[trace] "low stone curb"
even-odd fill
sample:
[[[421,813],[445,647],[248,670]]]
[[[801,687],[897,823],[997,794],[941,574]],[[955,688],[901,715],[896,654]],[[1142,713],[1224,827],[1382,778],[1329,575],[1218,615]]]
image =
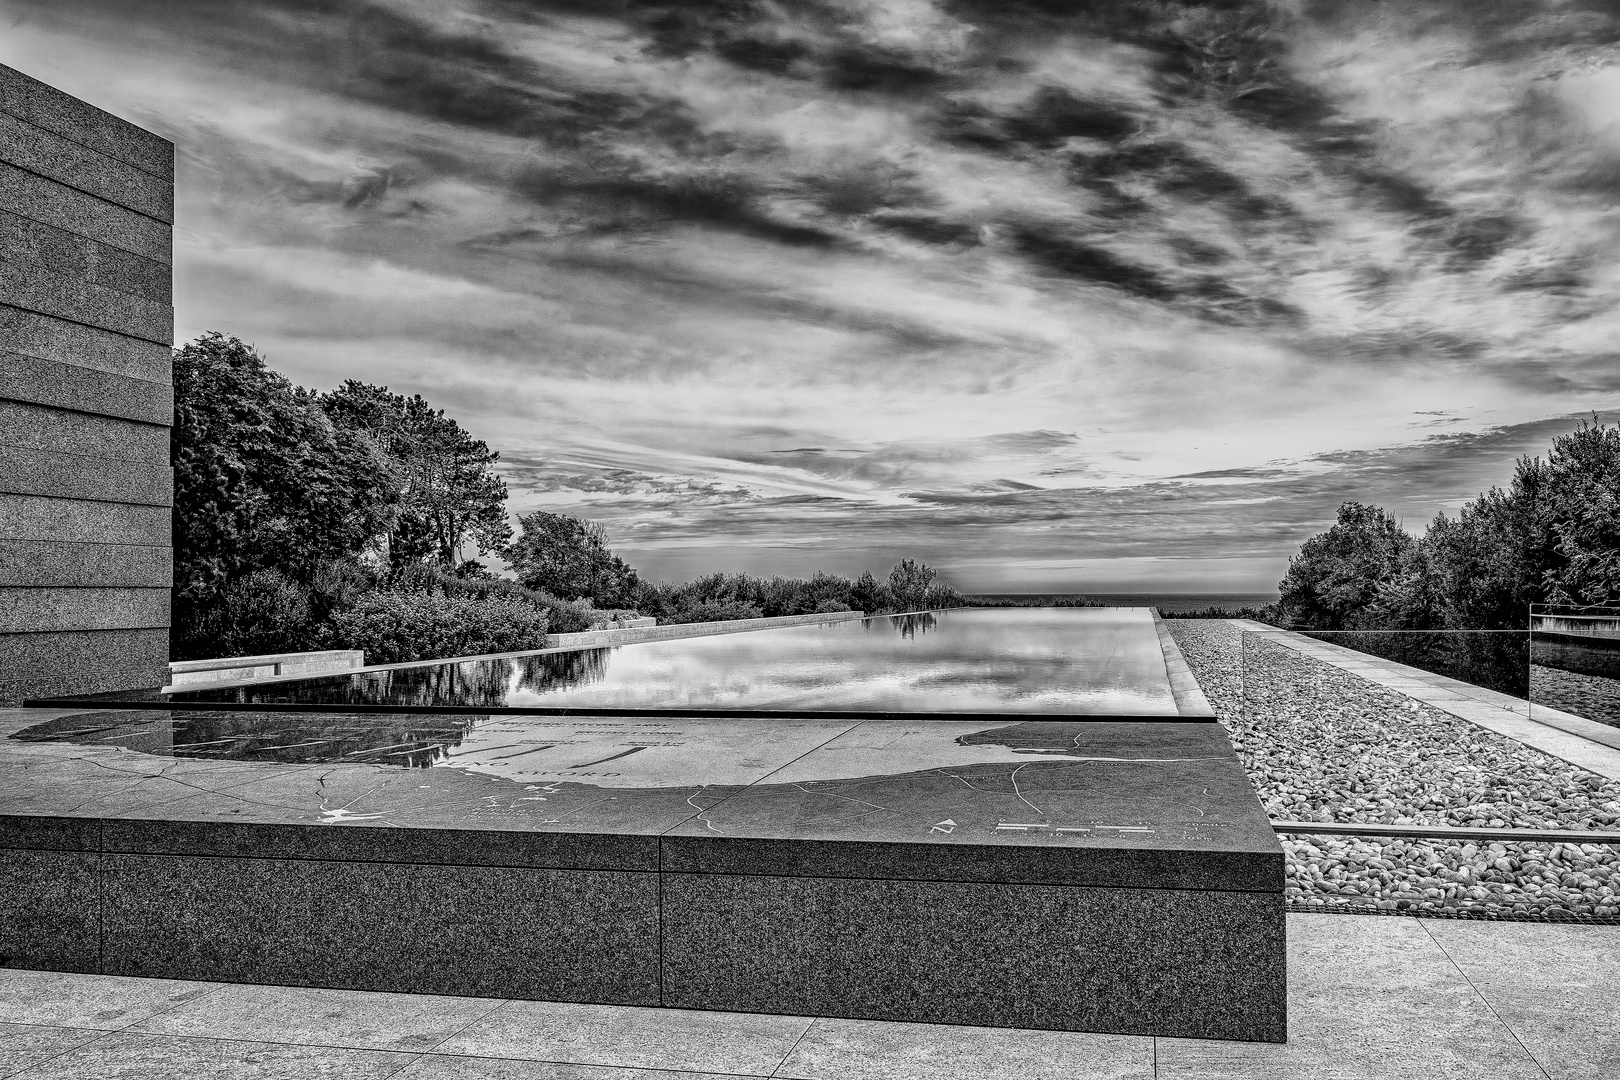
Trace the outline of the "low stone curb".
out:
[[[1317,822],[1272,820],[1272,827],[1277,833],[1392,837],[1426,839],[1474,839],[1505,842],[1525,842],[1591,844],[1620,844],[1620,832],[1565,830],[1502,827],[1498,828],[1457,826],[1344,822]]]
[[[1447,909],[1418,909],[1412,908],[1395,910],[1372,907],[1360,904],[1318,904],[1308,905],[1290,901],[1284,905],[1288,914],[1318,914],[1372,916],[1407,918],[1445,919],[1462,921],[1517,922],[1603,926],[1620,926],[1620,916],[1606,916],[1571,913],[1564,915],[1550,915],[1538,913],[1502,911],[1481,911],[1457,908]]]
[[[871,617],[860,611],[848,611],[765,618],[625,627],[546,636],[546,649],[582,649],[649,641],[656,641],[750,631],[809,624],[847,621]]]
[[[1156,608],[1150,608],[1164,661],[1171,691],[1179,715],[1214,719],[1216,713],[1202,690],[1165,622]]]

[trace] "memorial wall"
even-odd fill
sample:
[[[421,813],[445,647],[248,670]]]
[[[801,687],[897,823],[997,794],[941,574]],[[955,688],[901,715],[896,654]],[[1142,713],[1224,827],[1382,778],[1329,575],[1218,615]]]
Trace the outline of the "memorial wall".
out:
[[[40,695],[156,686],[165,683],[172,570],[170,432],[171,418],[173,146],[168,141],[7,67],[0,66],[0,706]]]

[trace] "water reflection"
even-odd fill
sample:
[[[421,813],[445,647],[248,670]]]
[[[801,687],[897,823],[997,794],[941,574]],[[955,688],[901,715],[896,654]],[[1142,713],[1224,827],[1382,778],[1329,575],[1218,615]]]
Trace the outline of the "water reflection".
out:
[[[1307,636],[1520,698],[1529,697],[1530,635],[1525,631],[1405,631],[1371,630],[1363,631],[1307,631]]]
[[[1531,695],[1534,704],[1620,727],[1620,608],[1613,605],[1592,605],[1580,607],[1536,606],[1532,608]]]
[[[416,665],[389,670],[177,693],[175,701],[273,704],[382,705],[413,708],[449,707],[731,712],[1034,713],[1053,715],[1178,715],[1151,613],[1148,609],[962,609],[630,644],[617,647]]]
[[[106,745],[166,757],[303,764],[320,763],[377,764],[422,768],[447,760],[468,734],[491,718],[471,715],[376,713],[360,715],[305,713],[120,710],[65,716],[26,728],[10,737],[23,742],[69,742],[85,745]]]
[[[354,704],[385,704],[418,708],[445,707],[502,708],[515,691],[541,695],[602,683],[606,678],[610,648],[415,666],[287,683],[240,687],[173,695],[176,699],[247,703]]]
[[[919,633],[926,633],[937,628],[939,621],[936,615],[930,612],[923,612],[889,617],[890,626],[896,628],[903,639],[915,638]]]

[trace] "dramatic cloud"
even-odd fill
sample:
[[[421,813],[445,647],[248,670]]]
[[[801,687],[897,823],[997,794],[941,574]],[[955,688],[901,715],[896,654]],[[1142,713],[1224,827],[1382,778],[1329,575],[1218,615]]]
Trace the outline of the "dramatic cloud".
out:
[[[515,510],[545,507],[601,518],[630,560],[656,577],[719,568],[849,571],[918,553],[972,588],[1269,588],[1290,552],[1347,498],[1387,504],[1414,528],[1508,476],[1513,458],[1619,400],[1620,12],[1597,0],[1280,3],[1044,2],[1028,0],[724,0],[653,3],[514,0],[0,0],[0,60],[160,131],[180,146],[176,300],[182,336],[216,328],[254,341],[292,378],[324,387],[351,376],[430,396],[503,451]]]

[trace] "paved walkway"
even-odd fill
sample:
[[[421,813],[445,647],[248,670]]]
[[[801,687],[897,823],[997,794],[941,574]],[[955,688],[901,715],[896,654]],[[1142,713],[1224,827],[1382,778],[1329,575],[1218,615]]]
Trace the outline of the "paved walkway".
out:
[[[1282,1045],[958,1027],[187,982],[0,969],[0,1077],[255,1080],[339,1077],[418,1080],[700,1080],[704,1077],[784,1077],[802,1080],[1043,1080],[1061,1078],[1248,1080],[1287,1078],[1611,1080],[1620,1058],[1620,928],[1520,923],[1473,923],[1391,917],[1289,914],[1290,1041]]]
[[[1521,742],[1610,779],[1620,780],[1620,728],[1591,720],[1440,675],[1249,620],[1229,620],[1244,631],[1266,633],[1266,640],[1399,692],[1445,712]]]

